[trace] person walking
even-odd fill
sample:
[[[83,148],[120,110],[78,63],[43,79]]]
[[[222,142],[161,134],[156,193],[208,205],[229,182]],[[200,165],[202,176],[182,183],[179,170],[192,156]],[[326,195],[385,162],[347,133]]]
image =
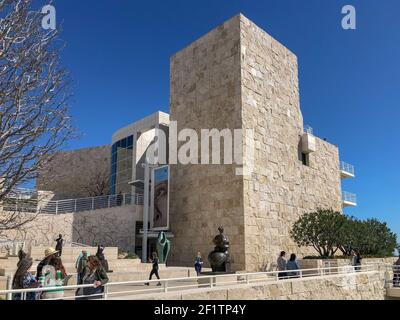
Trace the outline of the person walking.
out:
[[[12,290],[19,289],[29,289],[38,287],[38,283],[33,275],[28,271],[32,266],[33,262],[32,258],[28,257],[23,257],[18,263],[18,267],[16,272],[13,278],[12,285]],[[36,292],[27,292],[25,296],[24,300],[36,300]],[[12,300],[22,300],[22,293],[14,293],[12,296]]]
[[[281,251],[280,255],[277,260],[277,267],[279,272],[278,273],[278,277],[279,279],[283,279],[287,277],[286,268],[287,262],[285,258],[286,253],[285,251]]]
[[[150,273],[149,280],[152,280],[152,276],[154,275],[158,278],[156,279],[160,279],[158,271],[159,269],[159,261],[158,256],[156,252],[153,252],[151,261],[152,265],[152,269]],[[161,282],[158,282],[157,286],[161,286]],[[149,286],[150,285],[148,281],[145,285]]]
[[[99,261],[95,256],[89,256],[86,270],[85,274],[82,279],[82,284],[92,284],[94,287],[89,287],[83,288],[83,295],[88,297],[81,298],[86,300],[95,299],[99,299],[103,294],[104,290],[104,286],[109,280],[108,276],[103,267]]]
[[[400,287],[400,255],[398,259],[394,264],[393,267],[393,287]]]
[[[63,243],[64,241],[62,237],[62,234],[59,234],[58,238],[54,241],[56,241],[56,245],[55,250],[58,251],[56,255],[59,257],[61,257],[62,253]]]
[[[82,284],[82,280],[85,274],[87,265],[88,263],[88,253],[86,250],[82,250],[81,254],[79,255],[75,264],[75,267],[77,271],[77,283],[78,285]]]
[[[36,275],[36,279],[40,280],[39,279],[42,275],[42,270],[44,266],[49,264],[49,262],[52,257],[52,256],[57,255],[55,254],[59,252],[54,249],[55,248],[50,247],[45,250],[45,256],[40,262],[37,267]]]
[[[292,253],[289,260],[286,265],[287,274],[286,272],[286,274],[288,278],[298,278],[299,276],[299,272],[294,270],[299,270],[300,268],[297,261],[296,256],[294,253]]]
[[[204,262],[203,261],[201,257],[201,253],[199,252],[198,252],[196,257],[195,259],[195,263],[194,265],[197,276],[199,276],[201,273],[202,267]]]
[[[44,282],[43,287],[63,287],[64,280],[67,276],[64,266],[60,257],[53,255],[49,261],[49,264],[43,267]],[[62,299],[64,296],[64,289],[55,289],[53,290],[43,291],[41,298],[47,300]]]

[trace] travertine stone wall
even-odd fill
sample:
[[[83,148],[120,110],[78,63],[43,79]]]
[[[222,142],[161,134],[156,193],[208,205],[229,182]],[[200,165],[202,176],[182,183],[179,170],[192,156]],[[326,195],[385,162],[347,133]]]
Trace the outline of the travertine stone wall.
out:
[[[42,214],[38,215],[36,219],[31,222],[26,224],[17,230],[7,231],[1,234],[1,237],[11,240],[24,240],[29,244],[37,246],[55,246],[54,239],[61,233],[67,242],[76,242],[91,245],[104,244],[102,245],[117,247],[123,250],[134,252],[135,244],[135,233],[136,221],[142,221],[143,217],[143,206],[122,206],[105,209],[75,213],[55,215]]]
[[[353,274],[345,276],[333,276],[321,278],[308,278],[282,282],[273,284],[267,284],[243,285],[228,289],[221,288],[198,290],[192,293],[170,294],[155,295],[149,299],[160,300],[164,299],[175,300],[385,300],[384,275],[381,271],[376,273]]]
[[[300,256],[313,252],[308,249],[299,249],[290,239],[289,232],[294,222],[304,213],[320,207],[341,210],[341,196],[338,148],[317,138],[317,151],[311,154],[309,167],[301,163],[300,140],[303,130],[303,122],[299,100],[298,69],[296,56],[242,15],[237,15],[175,55],[171,60],[171,120],[178,121],[178,131],[183,128],[204,129],[254,129],[254,170],[250,176],[235,176],[234,166],[218,165],[177,165],[171,167],[171,228],[175,236],[171,259],[176,263],[190,264],[199,249],[205,257],[212,248],[211,239],[217,232],[218,225],[223,225],[232,245],[233,265],[234,270],[259,270],[276,259],[279,251],[296,252]],[[243,139],[244,163],[250,163],[250,154],[246,152],[251,146]]]
[[[242,128],[241,115],[240,27],[239,17],[235,17],[181,51],[171,58],[170,121],[177,121],[178,132],[184,128],[195,129],[200,137],[200,129],[222,129],[226,128],[237,129]],[[243,178],[235,175],[235,165],[171,165],[170,220],[171,229],[175,236],[172,247],[171,263],[182,265],[192,265],[198,250],[202,253],[205,261],[208,254],[213,248],[212,239],[218,233],[217,226],[224,226],[231,241],[231,251],[234,258],[236,269],[245,269],[245,248],[243,202]]]
[[[244,177],[244,203],[246,254],[246,270],[257,270],[270,261],[274,261],[281,250],[298,253],[300,255],[312,253],[308,248],[299,248],[291,241],[289,233],[293,223],[304,213],[320,208],[330,208],[341,211],[341,189],[338,148],[317,138],[317,151],[310,155],[309,166],[302,165],[299,145],[303,129],[303,120],[300,108],[297,59],[294,54],[242,15],[241,20],[242,119],[244,128],[254,128],[255,146],[255,162],[253,175]]]
[[[102,146],[100,147],[88,148],[65,152],[58,153],[39,173],[37,180],[37,190],[52,191],[55,195],[52,200],[77,198],[82,197],[87,197],[108,194],[110,173],[111,169],[111,150],[110,146]]]

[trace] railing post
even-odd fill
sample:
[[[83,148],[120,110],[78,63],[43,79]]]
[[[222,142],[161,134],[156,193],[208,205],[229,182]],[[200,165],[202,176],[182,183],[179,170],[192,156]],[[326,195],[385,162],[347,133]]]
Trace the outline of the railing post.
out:
[[[122,193],[124,194],[121,196],[123,196],[122,201],[122,205],[126,205],[126,193]]]
[[[110,208],[110,201],[111,195],[108,195],[107,198],[107,208]]]
[[[77,199],[75,199],[74,204],[74,212],[77,212]]]
[[[246,276],[246,282],[249,286],[250,282],[250,279],[248,273]]]
[[[106,284],[104,285],[103,300],[107,300],[108,298],[108,284]]]
[[[168,282],[169,281],[165,280],[164,285],[164,293],[167,293],[168,291]]]
[[[94,197],[92,197],[92,210],[94,210]]]
[[[56,201],[56,216],[58,213],[58,205],[59,201]]]
[[[208,278],[210,279],[210,288],[213,288],[213,277]]]
[[[9,275],[7,277],[7,290],[12,290],[12,277],[13,276]],[[6,300],[12,300],[12,295],[11,293],[7,293],[6,298]]]

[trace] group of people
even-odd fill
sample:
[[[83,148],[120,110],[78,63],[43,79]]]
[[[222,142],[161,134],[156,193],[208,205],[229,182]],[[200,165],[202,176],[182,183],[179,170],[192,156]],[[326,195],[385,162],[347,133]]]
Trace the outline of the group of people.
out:
[[[286,252],[284,251],[283,250],[277,260],[277,267],[279,272],[278,275],[279,279],[292,278],[300,277],[299,276],[299,271],[296,271],[300,269],[296,256],[293,252],[290,256],[289,262],[285,260]]]
[[[360,253],[355,251],[352,251],[352,256],[351,265],[354,267],[355,271],[360,271],[361,269],[361,264],[362,258]]]
[[[40,262],[37,267],[35,276],[31,271],[34,260],[21,250],[19,253],[19,261],[17,265],[17,270],[14,276],[12,284],[12,289],[32,289],[37,288],[41,290],[34,291],[25,294],[17,293],[13,294],[12,299],[15,300],[41,300],[39,299],[54,300],[63,299],[64,295],[64,291],[61,287],[66,285],[71,277],[66,271],[61,259],[62,249],[62,236],[60,235],[58,239],[56,249],[51,247],[45,250],[44,258]],[[104,286],[109,280],[107,275],[108,267],[108,263],[103,254],[104,246],[99,246],[96,255],[91,255],[85,250],[82,251],[77,260],[75,265],[77,272],[77,284],[90,284],[93,286],[83,288],[76,292],[77,299],[95,299],[100,297],[104,291]],[[50,290],[44,290],[39,288],[54,288]]]

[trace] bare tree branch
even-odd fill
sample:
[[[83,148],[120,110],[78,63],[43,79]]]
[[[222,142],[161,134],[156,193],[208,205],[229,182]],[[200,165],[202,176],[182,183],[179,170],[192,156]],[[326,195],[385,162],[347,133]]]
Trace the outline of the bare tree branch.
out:
[[[74,132],[68,112],[68,101],[70,97],[70,83],[67,72],[60,65],[60,53],[62,49],[62,43],[57,40],[58,30],[44,30],[41,25],[43,13],[30,10],[32,0],[0,0],[0,203],[5,201],[13,189],[35,178],[40,170],[65,143],[68,139],[72,138]],[[18,228],[29,221],[25,221],[19,212],[9,213],[0,215],[0,232],[9,228]]]

